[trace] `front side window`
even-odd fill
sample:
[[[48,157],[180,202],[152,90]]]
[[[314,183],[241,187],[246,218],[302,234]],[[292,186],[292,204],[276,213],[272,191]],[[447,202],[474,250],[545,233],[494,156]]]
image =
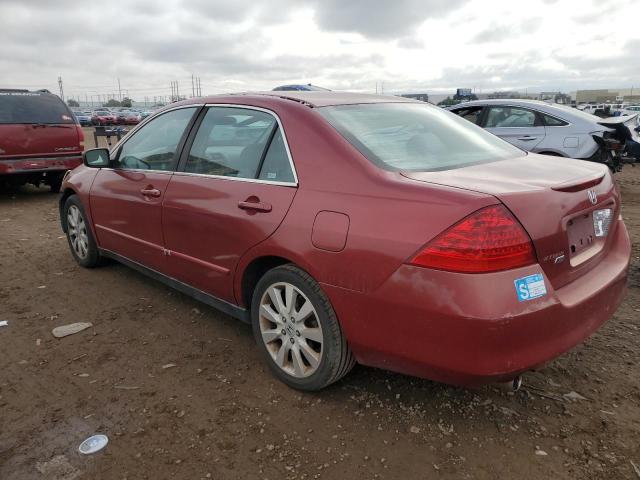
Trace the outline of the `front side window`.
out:
[[[257,110],[232,107],[210,107],[202,121],[191,147],[184,170],[184,172],[249,179],[260,179],[272,181],[293,182],[294,178],[282,135],[275,117],[269,113]]]
[[[321,107],[316,110],[356,148],[368,159],[382,168],[394,171],[408,170],[420,171],[444,170],[526,155],[521,150],[450,112],[426,104],[410,103],[378,103]]]
[[[504,106],[498,107],[490,107],[487,117],[485,128],[505,128],[532,127],[536,126],[536,116],[534,112],[524,108]]]
[[[190,107],[170,111],[159,116],[134,133],[132,137],[125,142],[121,148],[116,163],[116,168],[131,169],[144,169],[160,171],[173,171],[177,162],[177,149],[183,135],[197,107]]]
[[[481,106],[477,106],[473,107],[469,107],[455,110],[454,113],[463,118],[477,125],[480,125],[482,115],[483,107]]]

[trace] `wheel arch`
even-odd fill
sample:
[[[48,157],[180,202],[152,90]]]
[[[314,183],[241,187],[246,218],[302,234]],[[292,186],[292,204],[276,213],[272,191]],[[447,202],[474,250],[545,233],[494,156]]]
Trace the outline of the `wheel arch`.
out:
[[[282,256],[272,255],[264,255],[252,259],[244,268],[240,277],[239,290],[237,297],[240,301],[240,305],[250,309],[251,301],[256,285],[265,273],[274,268],[286,264],[292,264],[297,265],[296,262]]]
[[[75,190],[67,186],[61,193],[59,201],[59,212],[60,216],[61,228],[65,234],[67,232],[67,228],[66,219],[64,215],[64,206],[67,200],[70,196],[79,194]]]

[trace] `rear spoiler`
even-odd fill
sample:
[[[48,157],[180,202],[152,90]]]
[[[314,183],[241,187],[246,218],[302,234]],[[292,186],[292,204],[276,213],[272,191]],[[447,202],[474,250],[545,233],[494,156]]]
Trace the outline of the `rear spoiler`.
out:
[[[576,192],[590,188],[595,186],[601,183],[605,176],[605,172],[603,172],[594,178],[573,180],[551,187],[552,190],[562,192]]]

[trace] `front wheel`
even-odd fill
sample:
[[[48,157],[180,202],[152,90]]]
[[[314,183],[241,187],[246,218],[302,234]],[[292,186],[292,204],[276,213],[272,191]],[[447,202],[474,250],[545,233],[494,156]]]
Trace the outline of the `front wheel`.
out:
[[[292,388],[308,391],[319,390],[341,378],[349,372],[356,362],[347,344],[331,304],[317,282],[306,272],[292,265],[285,265],[273,269],[266,273],[258,283],[253,295],[251,310],[253,330],[256,341],[273,373],[281,380]]]
[[[92,268],[98,265],[101,260],[97,246],[81,203],[77,195],[72,195],[66,199],[63,211],[64,218],[68,243],[72,254],[77,263],[86,268]]]

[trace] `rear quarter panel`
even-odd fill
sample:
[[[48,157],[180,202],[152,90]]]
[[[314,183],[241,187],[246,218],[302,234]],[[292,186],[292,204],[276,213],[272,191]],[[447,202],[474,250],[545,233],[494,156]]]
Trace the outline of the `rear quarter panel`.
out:
[[[246,253],[240,261],[235,277],[235,297],[240,302],[242,272],[251,261],[262,256],[277,255],[288,259],[305,269],[319,282],[351,290],[364,292],[374,290],[422,246],[436,235],[474,210],[499,202],[490,195],[410,180],[395,172],[384,171],[367,160],[317,113],[308,107],[288,102],[278,113],[284,126],[299,179],[299,190],[284,221],[272,236]],[[323,210],[345,214],[349,217],[349,228],[345,248],[337,253],[317,248],[312,243],[312,229],[317,213]]]

